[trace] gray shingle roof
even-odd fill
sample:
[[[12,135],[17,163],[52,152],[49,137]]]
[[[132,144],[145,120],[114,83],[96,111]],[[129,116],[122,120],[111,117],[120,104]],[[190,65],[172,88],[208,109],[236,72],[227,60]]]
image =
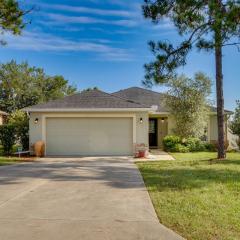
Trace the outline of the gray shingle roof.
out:
[[[126,98],[139,103],[147,105],[150,107],[154,105],[157,106],[158,106],[157,112],[167,112],[169,111],[167,107],[164,103],[163,99],[165,94],[163,93],[156,92],[151,90],[145,89],[138,87],[133,87],[126,89],[113,93],[113,95],[120,97]],[[217,112],[217,108],[212,106],[210,107],[212,112]],[[231,114],[232,112],[228,110],[225,110],[226,115],[227,114]]]
[[[113,95],[120,97],[126,98],[139,103],[147,105],[149,107],[154,106],[152,105],[158,106],[157,112],[168,112],[167,108],[163,102],[164,94],[141,88],[137,87],[132,87],[127,89],[126,89],[113,93]]]
[[[79,93],[72,95],[73,96],[68,96],[62,99],[52,101],[45,103],[32,106],[25,109],[32,109],[30,110],[37,109],[35,110],[48,109],[85,109],[108,108],[148,108],[148,106],[126,99],[103,92],[99,90],[90,90],[88,91],[83,91]]]

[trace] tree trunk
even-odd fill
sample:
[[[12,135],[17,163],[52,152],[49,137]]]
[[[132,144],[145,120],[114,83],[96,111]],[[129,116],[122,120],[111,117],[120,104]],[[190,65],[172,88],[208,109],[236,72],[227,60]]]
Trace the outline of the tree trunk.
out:
[[[215,32],[215,41],[216,45],[215,49],[216,79],[216,83],[217,103],[217,112],[218,132],[218,159],[225,159],[226,155],[224,145],[224,140],[225,142],[224,135],[224,105],[223,88],[223,84],[222,63],[222,47],[221,30]]]

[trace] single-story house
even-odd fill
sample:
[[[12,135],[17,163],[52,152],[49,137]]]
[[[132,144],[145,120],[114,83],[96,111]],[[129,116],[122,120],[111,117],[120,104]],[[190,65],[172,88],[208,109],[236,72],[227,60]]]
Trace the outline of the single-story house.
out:
[[[143,144],[150,148],[161,148],[163,137],[173,132],[175,122],[163,102],[163,94],[137,87],[133,87],[110,94],[97,90],[84,91],[64,98],[33,106],[25,109],[30,115],[30,146],[41,139],[45,144],[45,154],[51,156],[56,155],[60,156],[75,155],[131,155],[134,153],[136,144]],[[206,134],[208,141],[217,141],[217,126],[216,109],[212,107],[212,111],[209,115],[209,122]],[[226,122],[226,139],[228,138],[227,121]],[[226,120],[228,114],[231,112],[226,112]]]

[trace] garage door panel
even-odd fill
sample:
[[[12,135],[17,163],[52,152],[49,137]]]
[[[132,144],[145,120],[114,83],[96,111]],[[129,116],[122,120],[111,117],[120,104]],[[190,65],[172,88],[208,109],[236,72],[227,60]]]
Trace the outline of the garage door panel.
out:
[[[47,155],[131,155],[133,150],[133,141],[132,137],[133,129],[132,118],[47,118],[46,125],[46,139]]]

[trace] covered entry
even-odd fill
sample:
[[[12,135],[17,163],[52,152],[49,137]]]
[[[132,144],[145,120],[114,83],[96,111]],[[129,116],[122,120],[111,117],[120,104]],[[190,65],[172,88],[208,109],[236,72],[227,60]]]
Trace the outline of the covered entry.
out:
[[[161,148],[163,147],[162,143],[163,139],[167,134],[168,136],[168,118],[166,117],[153,117],[149,118],[149,147],[152,148]]]

